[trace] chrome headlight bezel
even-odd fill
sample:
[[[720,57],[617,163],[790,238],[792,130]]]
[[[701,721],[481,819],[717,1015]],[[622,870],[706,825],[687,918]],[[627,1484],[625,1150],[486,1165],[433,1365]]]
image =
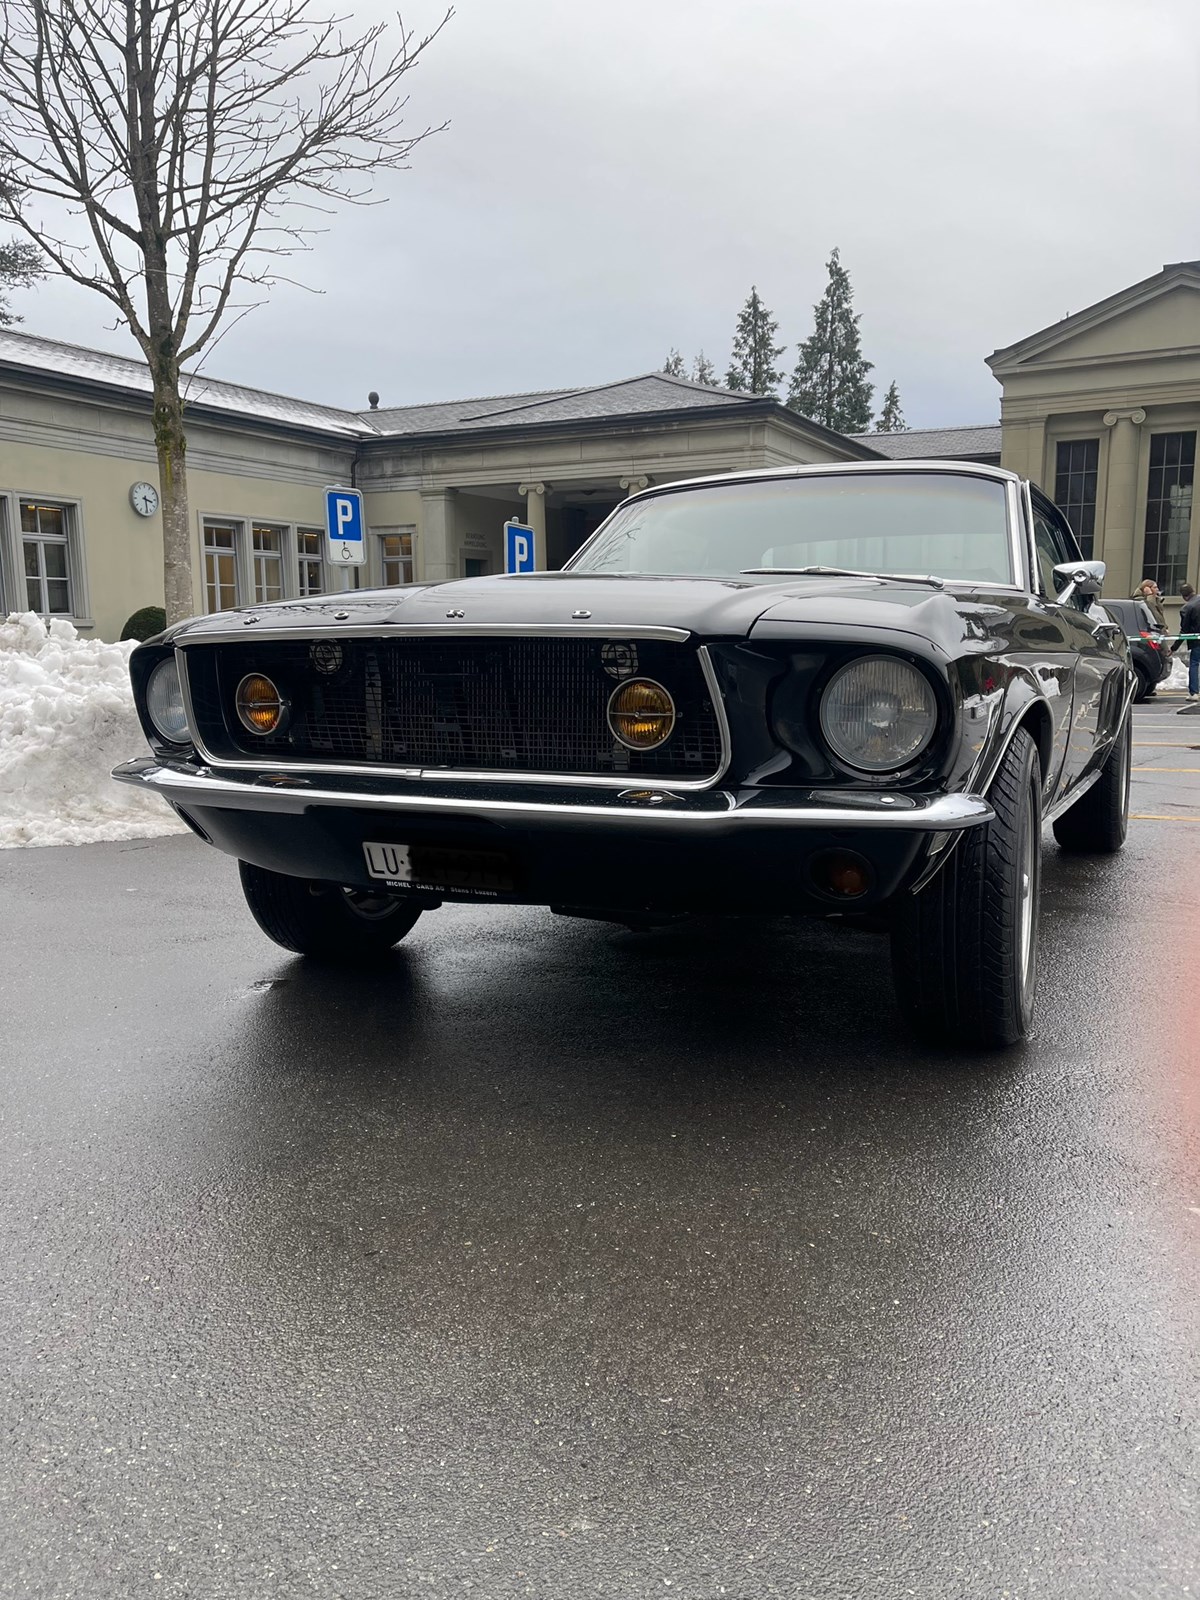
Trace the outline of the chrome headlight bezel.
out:
[[[145,680],[144,699],[146,717],[158,738],[165,744],[177,748],[189,747],[194,741],[188,720],[176,658],[172,652],[152,667]]]
[[[908,771],[920,763],[936,741],[940,722],[939,696],[925,671],[903,655],[871,651],[842,662],[823,685],[818,702],[818,722],[823,743],[831,758],[844,770],[868,779],[886,778]],[[903,687],[897,723],[900,730],[907,724],[908,733],[900,733],[890,746],[871,756],[848,733],[844,710],[840,714],[837,702],[839,689],[843,694],[854,674],[878,672],[882,669],[899,680]],[[890,685],[886,683],[861,692],[894,695],[899,691],[896,682]]]

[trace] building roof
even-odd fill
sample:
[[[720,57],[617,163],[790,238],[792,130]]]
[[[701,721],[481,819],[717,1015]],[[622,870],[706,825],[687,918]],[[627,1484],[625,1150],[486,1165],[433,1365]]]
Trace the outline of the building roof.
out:
[[[151,394],[151,378],[144,362],[6,329],[0,329],[0,366],[26,370],[39,375],[74,378],[147,397]],[[185,403],[193,407],[226,412],[239,417],[360,438],[376,432],[352,412],[214,380],[202,375],[188,374],[183,385]]]
[[[374,409],[356,414],[383,435],[413,435],[564,422],[608,419],[726,405],[761,403],[762,398],[656,372],[586,388],[543,391],[419,405]]]
[[[184,404],[194,412],[222,414],[242,422],[314,432],[355,442],[391,439],[426,440],[526,428],[563,426],[709,413],[785,412],[777,400],[653,372],[613,382],[580,388],[532,392],[408,406],[349,411],[216,380],[201,374],[186,374],[183,385]],[[19,372],[50,384],[92,386],[147,402],[151,394],[150,376],[142,361],[0,328],[0,371]],[[798,425],[843,448],[850,440],[796,413],[787,413]],[[870,454],[869,442],[856,440],[860,453]]]
[[[982,456],[995,456],[998,461],[1001,451],[1001,424],[996,424],[940,429],[916,429],[887,433],[878,432],[854,435],[850,437],[891,459],[976,459]]]

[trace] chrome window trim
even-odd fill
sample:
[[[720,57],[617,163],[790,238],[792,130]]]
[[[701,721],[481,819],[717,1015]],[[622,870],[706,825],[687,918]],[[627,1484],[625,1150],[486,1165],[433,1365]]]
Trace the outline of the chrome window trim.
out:
[[[666,775],[627,772],[621,775],[589,775],[488,771],[454,768],[389,766],[380,764],[305,762],[282,759],[259,760],[249,757],[234,759],[216,757],[201,740],[192,700],[184,645],[175,645],[175,655],[192,742],[207,764],[216,770],[238,770],[403,778],[410,781],[548,784],[563,787],[585,787],[627,789],[632,787],[665,788],[681,792],[702,792],[716,787],[727,774],[732,758],[731,734],[724,704],[707,646],[695,650],[715,712],[722,755],[715,773],[702,779],[679,779]],[[622,630],[615,637],[629,637],[629,630]],[[638,637],[647,637],[647,630],[640,630]],[[390,631],[383,637],[395,637]]]
[[[919,473],[975,477],[1001,483],[1005,487],[1008,516],[1010,553],[1015,582],[1003,586],[1030,593],[1027,582],[1037,567],[1023,563],[1021,557],[1022,541],[1019,491],[1023,487],[1028,494],[1028,485],[1010,470],[981,463],[914,460],[902,461],[885,460],[812,464],[714,474],[706,477],[685,479],[652,486],[621,501],[563,566],[562,572],[573,572],[584,555],[605,531],[609,521],[630,504],[682,491],[811,476],[856,475],[863,473]],[[973,583],[965,579],[944,579],[948,583]],[[587,577],[593,575],[584,570],[578,576]]]

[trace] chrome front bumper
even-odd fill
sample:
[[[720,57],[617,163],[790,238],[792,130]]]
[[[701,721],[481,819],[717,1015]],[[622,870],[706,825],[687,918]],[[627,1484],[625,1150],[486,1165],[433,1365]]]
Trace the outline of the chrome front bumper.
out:
[[[406,785],[395,780],[325,776],[306,778],[282,772],[218,772],[203,765],[145,756],[116,767],[112,777],[158,795],[183,810],[214,809],[296,815],[322,808],[353,808],[394,816],[423,815],[529,827],[628,828],[710,836],[757,828],[884,830],[924,834],[951,834],[987,823],[995,814],[985,798],[964,794],[926,796],[810,790],[709,790],[682,795],[651,788],[615,792],[578,789],[565,782],[558,798],[516,792],[512,785],[455,784],[449,774],[445,782]]]

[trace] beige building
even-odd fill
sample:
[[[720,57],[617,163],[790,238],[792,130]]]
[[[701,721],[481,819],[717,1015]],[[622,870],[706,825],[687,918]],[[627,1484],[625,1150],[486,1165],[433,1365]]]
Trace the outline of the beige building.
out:
[[[596,387],[414,406],[346,411],[200,378],[189,379],[187,406],[196,611],[323,592],[349,580],[324,563],[324,487],[354,483],[364,491],[369,537],[363,584],[386,585],[502,571],[502,527],[513,516],[535,528],[540,566],[559,567],[626,493],[644,486],[717,471],[875,457],[1001,462],[1038,482],[1068,514],[1085,550],[1109,563],[1108,594],[1125,594],[1145,574],[1173,597],[1185,580],[1200,588],[1200,538],[1192,490],[1200,407],[1200,263],[1179,263],[988,358],[1003,391],[1000,425],[842,437],[774,402],[655,373]],[[133,610],[162,600],[160,517],[140,485],[157,486],[147,375],[140,363],[0,329],[0,611],[25,608],[71,617],[82,630],[115,638]]]
[[[191,379],[186,396],[195,611],[322,592],[343,585],[351,575],[329,570],[323,555],[324,488],[355,484],[363,490],[369,538],[363,585],[387,585],[501,572],[504,521],[516,516],[534,527],[540,566],[558,567],[626,494],[645,485],[724,470],[873,457],[872,449],[801,418],[773,401],[653,374],[605,386],[353,413],[203,379]],[[0,610],[28,609],[70,617],[82,631],[116,638],[133,610],[163,601],[161,521],[144,486],[157,484],[147,375],[139,363],[0,329]]]
[[[1200,588],[1200,535],[1193,489],[1200,415],[1200,261],[1166,265],[1158,274],[991,355],[987,363],[1002,386],[1002,464],[1036,481],[1068,515],[1085,553],[1108,563],[1107,594],[1123,595],[1144,577],[1154,578],[1165,596],[1177,597],[1182,582]]]

